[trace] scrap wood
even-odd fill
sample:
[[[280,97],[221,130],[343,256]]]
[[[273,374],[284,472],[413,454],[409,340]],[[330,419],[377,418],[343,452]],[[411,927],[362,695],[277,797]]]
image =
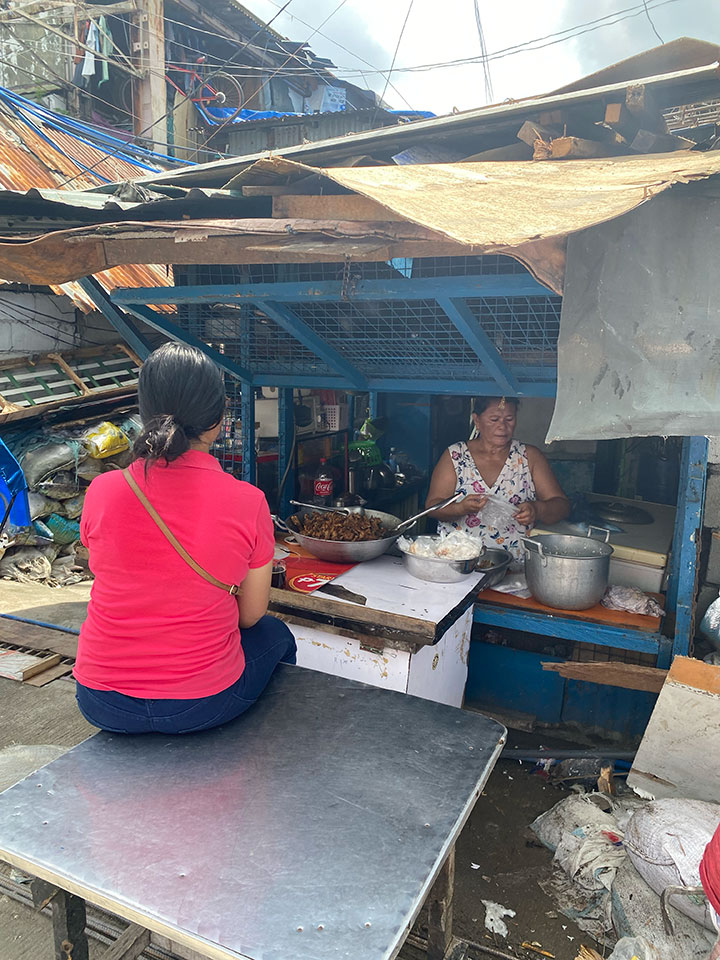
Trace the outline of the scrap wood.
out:
[[[690,657],[676,657],[672,664],[639,747],[627,783],[641,796],[654,799],[676,797],[716,802],[720,792],[720,766],[707,760],[716,756],[720,733],[720,668]]]
[[[540,945],[535,942],[531,943],[524,940],[521,945],[522,948],[533,952],[541,956],[555,960],[555,955],[542,949]]]
[[[60,663],[61,658],[59,654],[53,654],[43,657],[39,657],[34,655],[13,650],[0,650],[0,676],[20,681],[25,681]]]
[[[602,960],[601,956],[598,952],[591,948],[588,948],[583,945],[580,948],[580,953],[577,955],[576,960]]]
[[[628,664],[616,661],[580,662],[572,661],[542,663],[543,670],[555,671],[565,678],[656,693],[661,691],[668,672],[657,668],[633,664]]]

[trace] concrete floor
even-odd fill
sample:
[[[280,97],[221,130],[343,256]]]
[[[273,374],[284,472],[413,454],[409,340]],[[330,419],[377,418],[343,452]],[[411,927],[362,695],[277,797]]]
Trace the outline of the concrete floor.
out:
[[[582,942],[592,947],[592,941],[558,912],[555,904],[540,889],[537,882],[550,875],[550,854],[525,842],[526,827],[534,818],[565,795],[529,773],[527,766],[500,760],[457,845],[455,915],[455,934],[526,960],[537,960],[538,954],[520,948],[523,941],[537,942],[558,960],[575,960]],[[39,688],[0,678],[0,790],[6,787],[61,752],[95,732],[79,713],[74,703],[74,682],[66,677]],[[75,628],[82,622],[90,584],[80,584],[56,590],[32,584],[0,583],[0,611]],[[7,897],[0,895],[0,960],[53,960],[50,919]],[[509,931],[507,940],[485,931],[483,900],[492,900],[516,911],[516,916],[507,920]],[[107,948],[93,941],[90,960],[101,960]]]

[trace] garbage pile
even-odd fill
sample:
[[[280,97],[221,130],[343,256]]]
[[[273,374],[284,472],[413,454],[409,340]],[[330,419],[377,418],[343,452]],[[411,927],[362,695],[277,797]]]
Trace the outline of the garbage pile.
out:
[[[561,912],[605,947],[615,947],[610,956],[622,960],[635,956],[640,960],[707,960],[717,937],[712,910],[700,887],[699,865],[705,848],[720,823],[720,805],[692,799],[644,800],[628,792],[617,797],[599,793],[568,796],[538,818],[530,827],[541,842],[554,853],[555,870],[549,883],[540,885],[554,898]]]
[[[86,490],[92,480],[102,472],[127,466],[132,460],[131,447],[141,430],[140,417],[132,416],[116,422],[102,421],[86,426],[67,430],[60,428],[7,437],[5,442],[23,470],[29,488],[28,499],[31,524],[21,527],[7,523],[0,539],[0,578],[25,582],[42,582],[52,586],[62,586],[92,578],[87,566],[87,552],[80,542],[80,522]]]

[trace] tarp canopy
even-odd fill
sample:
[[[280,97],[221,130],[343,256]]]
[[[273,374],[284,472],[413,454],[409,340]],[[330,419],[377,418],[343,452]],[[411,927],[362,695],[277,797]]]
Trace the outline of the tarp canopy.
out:
[[[508,163],[471,163],[319,169],[281,159],[259,161],[228,184],[235,189],[252,184],[287,184],[313,176],[374,200],[406,224],[352,221],[332,224],[311,221],[254,220],[175,223],[119,224],[73,231],[57,234],[23,242],[0,238],[0,277],[23,282],[37,282],[45,266],[54,284],[68,280],[118,264],[143,263],[159,257],[174,262],[219,263],[262,262],[263,242],[255,243],[250,261],[247,240],[248,235],[277,235],[267,248],[267,261],[302,262],[355,255],[346,238],[374,237],[364,254],[362,242],[357,245],[358,259],[380,258],[376,240],[380,236],[390,245],[404,241],[441,241],[451,245],[445,255],[506,253],[524,262],[534,274],[555,292],[562,290],[566,236],[619,217],[675,185],[720,174],[720,153],[682,151],[668,154],[588,160]],[[389,255],[443,255],[437,248],[426,253],[417,248],[410,254],[389,251]],[[168,240],[150,250],[153,233]],[[323,240],[307,244],[312,233]],[[212,242],[223,234],[223,243]]]
[[[720,422],[720,274],[717,269],[720,216],[720,188],[713,182],[672,192],[615,221],[570,238],[568,245],[568,268],[558,344],[558,380],[556,410],[548,434],[548,441],[650,436],[717,435]]]

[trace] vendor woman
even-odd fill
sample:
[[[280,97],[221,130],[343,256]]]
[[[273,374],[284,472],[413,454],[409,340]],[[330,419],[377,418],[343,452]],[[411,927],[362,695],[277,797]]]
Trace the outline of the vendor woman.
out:
[[[518,400],[514,398],[482,397],[475,402],[472,416],[476,438],[451,445],[444,453],[435,467],[426,503],[428,507],[458,492],[465,494],[463,499],[433,514],[437,520],[440,534],[458,530],[481,539],[485,547],[502,547],[517,560],[523,556],[521,541],[537,524],[553,524],[566,518],[570,512],[570,503],[557,481],[544,455],[537,448],[512,439],[517,423]]]

